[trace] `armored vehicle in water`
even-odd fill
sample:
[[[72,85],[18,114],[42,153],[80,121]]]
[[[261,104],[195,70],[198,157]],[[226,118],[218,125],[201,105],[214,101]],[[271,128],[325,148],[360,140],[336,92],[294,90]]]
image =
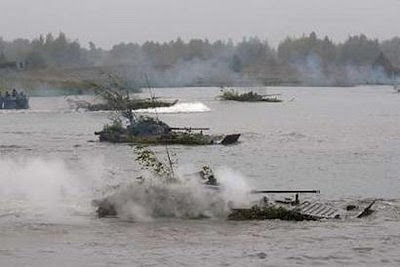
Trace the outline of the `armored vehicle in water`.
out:
[[[133,110],[153,108],[164,107],[169,107],[175,105],[179,100],[170,101],[164,100],[140,99],[130,99],[126,102],[126,106]],[[71,107],[77,110],[82,109],[90,111],[108,111],[116,109],[114,103],[110,103],[106,101],[98,103],[92,103],[88,101],[82,100],[76,100],[69,98],[67,100]]]
[[[165,107],[169,107],[175,105],[178,101],[179,100],[169,101],[165,101],[146,99],[133,99],[135,100],[130,100],[129,105],[132,110],[145,109],[150,108]],[[90,111],[94,111],[111,110],[113,109],[111,105],[108,103],[104,103],[90,104],[89,102],[87,109]]]
[[[226,90],[221,90],[221,95],[218,97],[222,100],[227,100],[245,102],[267,102],[276,103],[283,102],[282,100],[276,97],[276,96],[280,94],[274,94],[262,95],[252,91],[240,94],[239,92],[232,89],[228,90],[224,89]]]
[[[117,122],[111,125],[106,125],[101,132],[95,132],[101,142],[122,143],[145,144],[172,144],[195,145],[203,145],[220,144],[227,145],[235,143],[239,140],[240,134],[218,135],[210,135],[202,133],[209,128],[172,127],[161,121],[147,116],[140,116],[126,127],[122,126],[122,124]]]
[[[221,144],[226,145],[236,143],[241,134],[217,135],[210,135],[202,133],[209,128],[175,127],[171,127],[159,119],[157,113],[155,113],[155,118],[136,114],[134,110],[133,103],[137,103],[138,99],[131,99],[128,92],[115,77],[111,76],[111,83],[104,85],[97,85],[96,90],[97,94],[102,97],[105,103],[122,118],[129,122],[125,127],[119,119],[114,120],[111,125],[105,125],[102,131],[95,132],[101,142],[123,143],[142,144],[172,144],[195,145],[202,145]],[[150,99],[146,102],[149,107],[160,106],[149,85]],[[177,103],[176,99],[171,105]]]
[[[376,202],[376,200],[366,202],[364,201],[358,205],[351,204],[343,208],[318,201],[311,200],[301,201],[298,194],[318,194],[320,190],[254,190],[249,192],[252,194],[264,194],[262,198],[255,202],[248,202],[253,206],[237,208],[230,205],[230,211],[227,215],[228,220],[240,221],[277,219],[291,221],[301,221],[308,220],[313,221],[337,219],[356,218],[363,218],[369,216],[374,213],[372,207]],[[95,200],[91,203],[95,206],[98,217],[118,216],[121,204],[120,200],[116,201],[115,195],[111,195],[102,199]],[[212,171],[208,166],[204,166],[200,172],[193,174],[199,177],[201,182],[199,185],[205,190],[209,190],[211,194],[218,195],[224,190],[223,184],[220,184]],[[271,201],[265,194],[272,195],[281,194],[295,194],[295,198],[285,198],[282,200],[277,200]],[[208,217],[204,213],[203,217]]]

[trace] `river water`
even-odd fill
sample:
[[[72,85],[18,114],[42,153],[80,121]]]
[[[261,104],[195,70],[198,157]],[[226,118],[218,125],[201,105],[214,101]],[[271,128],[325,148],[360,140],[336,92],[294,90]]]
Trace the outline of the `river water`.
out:
[[[154,266],[158,265],[209,266],[280,266],[309,265],[399,266],[400,259],[400,94],[393,93],[391,87],[370,86],[347,88],[297,88],[283,87],[259,88],[260,93],[279,93],[284,103],[254,103],[222,102],[215,98],[220,88],[184,88],[154,89],[155,95],[170,99],[179,99],[180,107],[158,113],[159,117],[171,126],[209,127],[212,134],[241,133],[240,144],[229,146],[169,146],[172,156],[183,169],[197,169],[208,163],[234,190],[224,198],[236,200],[245,189],[320,189],[322,194],[314,196],[300,196],[325,202],[340,208],[348,204],[357,204],[364,208],[372,199],[378,199],[373,216],[363,219],[356,219],[350,216],[340,220],[316,222],[285,222],[279,221],[231,222],[217,216],[203,220],[135,216],[139,209],[132,209],[133,219],[115,218],[97,219],[90,201],[107,195],[118,185],[126,185],[140,175],[132,147],[127,145],[98,143],[94,134],[113,115],[108,112],[85,112],[71,108],[64,97],[34,97],[30,99],[31,109],[24,111],[0,111],[0,266]],[[155,146],[155,151],[165,154],[165,146]]]

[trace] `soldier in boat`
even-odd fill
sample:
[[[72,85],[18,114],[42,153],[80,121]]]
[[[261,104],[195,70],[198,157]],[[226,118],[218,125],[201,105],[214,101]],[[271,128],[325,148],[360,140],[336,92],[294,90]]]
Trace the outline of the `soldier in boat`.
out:
[[[22,92],[18,93],[16,89],[12,89],[11,95],[8,91],[6,91],[4,96],[1,96],[1,93],[0,96],[0,109],[28,109],[29,107],[29,100],[27,96]]]
[[[14,98],[16,98],[18,93],[17,92],[15,88],[13,88],[11,96]]]
[[[29,107],[28,100],[27,96],[22,92],[21,91],[18,95],[17,93],[16,100],[16,108],[19,109],[27,109]]]
[[[9,92],[7,91],[6,91],[3,102],[3,108],[6,109],[12,109],[16,107],[14,107],[15,105],[15,100],[14,102]]]

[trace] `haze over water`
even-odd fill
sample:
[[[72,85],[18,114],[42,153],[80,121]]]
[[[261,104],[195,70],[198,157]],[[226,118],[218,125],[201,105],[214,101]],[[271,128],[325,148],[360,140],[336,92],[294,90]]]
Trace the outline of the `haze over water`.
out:
[[[348,218],[339,221],[305,222],[296,223],[277,221],[243,222],[229,222],[221,218],[193,220],[154,218],[150,220],[130,222],[118,219],[97,219],[90,204],[91,200],[105,195],[112,186],[134,180],[139,174],[134,162],[134,155],[131,146],[99,143],[93,133],[101,128],[108,120],[109,112],[76,112],[68,106],[64,97],[34,97],[30,99],[31,109],[26,111],[0,111],[0,233],[2,246],[0,250],[0,265],[9,266],[31,265],[36,266],[68,266],[197,265],[308,265],[397,266],[400,262],[400,215],[399,181],[400,171],[400,111],[399,107],[400,95],[393,93],[391,87],[365,86],[348,88],[305,88],[275,87],[258,89],[260,93],[280,93],[284,103],[242,103],[218,101],[215,97],[219,92],[219,88],[155,89],[156,96],[179,99],[179,103],[201,103],[210,109],[195,113],[159,114],[160,118],[172,126],[211,127],[210,133],[241,133],[240,143],[232,146],[170,146],[171,150],[181,166],[190,166],[196,169],[207,163],[233,182],[244,181],[252,189],[321,189],[321,195],[301,197],[316,199],[341,207],[353,203],[363,206],[377,197],[376,214],[363,220]],[[156,151],[164,153],[164,147],[155,147]]]

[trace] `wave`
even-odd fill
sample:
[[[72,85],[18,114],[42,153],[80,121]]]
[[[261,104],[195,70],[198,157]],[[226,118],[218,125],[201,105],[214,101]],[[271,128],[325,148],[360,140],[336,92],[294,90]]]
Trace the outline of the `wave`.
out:
[[[211,109],[204,104],[200,102],[195,102],[193,103],[178,103],[172,106],[168,107],[163,107],[144,109],[140,109],[135,111],[135,112],[140,113],[192,113],[207,112]]]

